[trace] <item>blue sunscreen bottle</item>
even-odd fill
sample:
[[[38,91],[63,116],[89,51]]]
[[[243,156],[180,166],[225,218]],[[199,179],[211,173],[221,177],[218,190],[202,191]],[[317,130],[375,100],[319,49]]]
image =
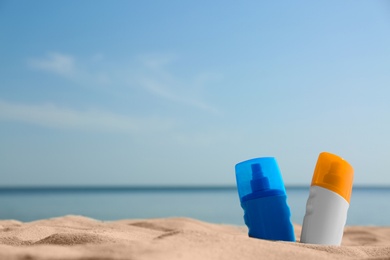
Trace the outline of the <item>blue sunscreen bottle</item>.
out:
[[[239,163],[235,167],[237,185],[241,206],[244,211],[244,220],[249,230],[249,237],[272,240],[295,241],[294,229],[290,219],[291,214],[287,202],[287,198],[285,189],[281,174],[275,158],[271,157],[263,157],[249,160]]]

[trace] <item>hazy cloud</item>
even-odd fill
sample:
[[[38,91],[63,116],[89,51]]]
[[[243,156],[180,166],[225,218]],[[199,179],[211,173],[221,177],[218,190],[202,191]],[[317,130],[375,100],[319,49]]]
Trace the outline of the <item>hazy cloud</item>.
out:
[[[158,118],[140,118],[121,115],[105,111],[92,109],[81,111],[57,106],[53,104],[42,104],[34,105],[13,103],[0,100],[0,120],[14,121],[58,128],[77,129],[92,131],[106,131],[113,132],[138,133],[151,131],[158,131],[171,128],[173,124],[172,120],[166,120]]]
[[[213,114],[219,114],[220,112],[215,108],[198,99],[187,96],[179,95],[172,90],[166,87],[160,82],[148,78],[144,78],[139,81],[144,88],[150,93],[161,98],[177,103],[188,106],[194,107]]]
[[[151,94],[152,94],[166,100],[205,111],[215,115],[220,114],[220,111],[215,107],[205,102],[199,93],[206,84],[208,83],[205,76],[206,74],[197,75],[192,79],[183,80],[177,77],[168,69],[165,68],[178,59],[178,57],[174,55],[162,55],[152,56],[143,56],[141,61],[145,68],[143,72],[143,76],[137,76],[139,77],[138,81],[141,87]],[[208,79],[211,79],[210,75]]]
[[[145,66],[151,69],[159,69],[176,61],[180,59],[177,55],[170,53],[166,53],[164,54],[160,53],[158,54],[148,54],[140,55],[139,58],[140,62]]]
[[[214,115],[220,114],[220,111],[212,105],[205,102],[202,93],[206,85],[219,78],[210,73],[202,72],[192,78],[183,79],[178,77],[170,67],[174,62],[178,62],[178,56],[173,54],[151,54],[139,56],[132,65],[113,66],[111,63],[109,69],[104,62],[106,59],[102,53],[98,53],[94,55],[89,59],[82,59],[57,52],[48,52],[45,57],[30,59],[28,63],[31,68],[40,70],[55,74],[70,79],[80,85],[95,91],[99,91],[99,86],[106,86],[105,91],[114,95],[120,92],[123,95],[124,86],[128,91],[132,91],[127,87],[138,87],[150,94],[156,96],[169,102],[173,102],[181,106],[191,107]]]
[[[31,59],[29,60],[29,64],[32,68],[36,69],[50,72],[58,74],[64,76],[72,76],[75,72],[75,61],[73,57],[69,55],[62,54],[57,52],[51,52],[47,53],[46,57],[38,59],[38,58]]]
[[[111,75],[104,69],[104,66],[99,68],[97,65],[104,65],[104,55],[100,53],[93,55],[88,59],[82,59],[74,57],[74,56],[57,52],[48,52],[43,58],[32,58],[28,60],[28,65],[33,69],[55,74],[59,76],[67,78],[81,86],[88,88],[92,88],[96,89],[102,85],[108,85],[112,83]]]

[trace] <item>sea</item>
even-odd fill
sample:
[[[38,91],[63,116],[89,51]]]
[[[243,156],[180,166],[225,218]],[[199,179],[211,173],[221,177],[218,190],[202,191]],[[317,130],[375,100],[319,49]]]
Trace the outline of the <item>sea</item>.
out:
[[[105,221],[110,221],[122,219],[142,219],[174,217],[186,217],[219,224],[244,225],[243,216],[243,211],[240,205],[236,187],[225,186],[207,187],[202,186],[170,187],[165,186],[161,187],[155,186],[151,187],[16,187],[0,188],[0,219],[13,219],[26,222],[47,218],[52,218],[67,215],[80,215]],[[348,212],[347,225],[359,225],[390,226],[390,187],[355,187],[352,194],[350,207]],[[308,187],[295,187],[286,187],[292,222],[302,224],[305,212],[306,203],[309,193]]]

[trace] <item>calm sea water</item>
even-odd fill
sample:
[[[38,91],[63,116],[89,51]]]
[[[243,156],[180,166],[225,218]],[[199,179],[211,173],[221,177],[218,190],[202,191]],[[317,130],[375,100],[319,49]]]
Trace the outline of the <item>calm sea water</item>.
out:
[[[31,221],[39,219],[61,216],[71,214],[82,215],[102,220],[112,220],[134,218],[188,217],[215,223],[223,223],[239,225],[244,225],[243,218],[243,212],[240,206],[236,188],[212,188],[172,189],[166,188],[140,189],[94,189],[90,190],[76,189],[59,189],[36,190],[22,189],[0,190],[0,219],[14,219],[24,221]],[[390,226],[390,188],[354,188],[348,215],[347,225],[371,225]],[[308,188],[287,188],[288,200],[292,215],[291,220],[302,225],[308,193]]]

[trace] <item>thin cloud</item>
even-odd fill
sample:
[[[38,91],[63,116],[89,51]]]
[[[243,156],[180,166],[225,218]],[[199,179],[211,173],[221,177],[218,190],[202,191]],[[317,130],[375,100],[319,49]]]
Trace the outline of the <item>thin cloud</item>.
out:
[[[84,60],[70,55],[58,52],[48,52],[43,58],[32,58],[27,61],[28,66],[33,69],[51,73],[71,81],[82,87],[97,89],[103,86],[107,86],[112,84],[112,75],[103,68],[96,69],[96,66],[102,65],[104,60],[104,55],[100,53],[95,54],[89,59]]]
[[[237,132],[231,131],[227,132],[227,131],[205,130],[207,131],[198,131],[194,133],[177,133],[173,139],[179,144],[192,147],[209,147],[213,146],[230,144],[237,145],[242,143],[243,139],[241,135],[237,134]]]
[[[37,58],[29,60],[29,64],[32,68],[45,71],[50,72],[61,75],[62,76],[72,76],[75,72],[75,62],[74,57],[56,52],[50,52],[48,53],[47,53],[46,57],[38,59]]]
[[[167,54],[148,54],[140,55],[139,58],[140,62],[145,66],[151,69],[158,69],[158,70],[165,66],[170,64],[173,62],[178,60],[180,58],[176,55],[171,53],[171,54],[165,53]]]
[[[81,111],[60,107],[53,104],[40,104],[36,105],[12,103],[10,102],[0,100],[0,120],[5,121],[11,121],[27,123],[48,127],[94,131],[124,132],[125,133],[138,133],[152,131],[160,131],[166,129],[170,129],[172,126],[172,121],[155,118],[139,118],[126,116],[99,110],[89,110]]]
[[[172,61],[177,60],[177,57],[172,55],[168,55],[166,56],[158,56],[154,57],[150,56],[146,57],[144,56],[141,61],[145,67],[144,76],[139,77],[138,81],[141,87],[151,94],[163,99],[187,106],[202,110],[215,115],[221,114],[219,110],[213,106],[203,101],[199,96],[194,94],[202,87],[202,85],[207,83],[205,78],[200,82],[199,77],[194,80],[182,83],[179,78],[165,69]]]
[[[213,114],[220,114],[220,112],[215,108],[199,100],[195,99],[185,96],[178,95],[172,92],[172,91],[165,87],[160,83],[147,78],[145,78],[140,80],[140,82],[144,89],[148,91],[150,93],[161,98],[181,104],[188,106],[194,107],[201,110],[206,111]]]
[[[113,95],[117,95],[119,91],[123,97],[122,91],[124,86],[130,91],[129,86],[141,88],[148,93],[167,101],[175,103],[182,106],[193,108],[206,112],[212,115],[220,115],[221,113],[217,108],[203,100],[202,95],[199,94],[205,85],[209,84],[214,79],[208,74],[203,74],[197,75],[192,79],[181,80],[169,67],[174,62],[178,60],[177,55],[171,54],[157,54],[143,55],[138,58],[136,63],[126,69],[114,68],[105,69],[104,55],[100,53],[93,56],[89,60],[77,59],[73,56],[57,52],[48,52],[45,57],[30,59],[28,63],[31,68],[48,72],[71,80],[81,86],[96,91],[103,90]]]

